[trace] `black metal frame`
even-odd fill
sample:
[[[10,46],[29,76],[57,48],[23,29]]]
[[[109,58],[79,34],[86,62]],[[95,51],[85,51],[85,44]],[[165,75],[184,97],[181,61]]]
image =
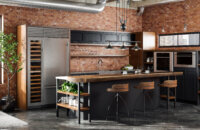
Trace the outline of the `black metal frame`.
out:
[[[81,98],[80,93],[80,83],[76,83],[78,88],[78,111],[77,109],[78,115],[78,124],[82,123],[81,122],[81,118],[80,111],[81,113],[80,108],[80,96]],[[57,105],[58,99],[58,93],[57,93],[59,85],[59,80],[61,79],[56,79],[56,117],[59,117],[59,109],[62,108]],[[91,122],[91,111],[89,108],[88,115],[88,121]],[[88,94],[92,93],[90,91],[90,82],[88,82]],[[90,96],[88,96],[88,107],[90,107]],[[64,108],[67,109],[67,117],[69,114],[69,109],[68,108]]]

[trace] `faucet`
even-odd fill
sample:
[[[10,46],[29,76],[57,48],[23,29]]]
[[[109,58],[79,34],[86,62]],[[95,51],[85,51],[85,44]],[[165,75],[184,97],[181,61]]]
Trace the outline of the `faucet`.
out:
[[[97,66],[98,67],[98,71],[100,71],[100,66],[102,66],[103,61],[101,60],[103,59],[99,58]]]

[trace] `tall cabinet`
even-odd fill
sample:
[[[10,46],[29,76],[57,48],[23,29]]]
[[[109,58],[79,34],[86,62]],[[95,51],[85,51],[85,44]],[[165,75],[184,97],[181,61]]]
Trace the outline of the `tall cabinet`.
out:
[[[155,32],[136,32],[135,35],[135,41],[141,41],[138,43],[139,47],[143,50],[135,51],[130,49],[130,56],[129,60],[130,64],[134,66],[134,67],[143,68],[143,67],[146,68],[149,66],[151,69],[153,65],[153,63],[151,59],[150,62],[147,62],[147,58],[148,58],[152,59],[153,57],[153,51],[155,50],[156,44],[156,36]]]
[[[25,110],[30,108],[39,107],[46,105],[55,104],[56,100],[56,85],[55,76],[63,76],[68,75],[69,71],[69,49],[70,33],[69,29],[63,28],[36,27],[33,27],[25,25],[20,25],[17,32],[18,46],[18,54],[21,54],[20,63],[23,70],[17,74],[17,85],[18,105],[20,109]]]

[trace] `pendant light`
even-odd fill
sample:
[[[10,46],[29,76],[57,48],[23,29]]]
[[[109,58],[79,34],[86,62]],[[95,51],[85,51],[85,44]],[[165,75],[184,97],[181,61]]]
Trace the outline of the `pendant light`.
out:
[[[125,50],[129,49],[126,47],[124,41],[123,44],[120,49]]]
[[[130,49],[136,51],[138,51],[142,49],[139,47],[137,42],[136,42],[134,47]]]
[[[107,47],[106,45],[106,49],[113,49],[113,46],[112,48],[110,41]]]

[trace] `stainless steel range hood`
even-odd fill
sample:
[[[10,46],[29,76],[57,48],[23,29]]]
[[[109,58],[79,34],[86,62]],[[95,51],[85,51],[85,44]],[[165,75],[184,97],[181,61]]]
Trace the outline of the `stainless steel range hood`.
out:
[[[43,8],[58,9],[72,11],[84,12],[93,13],[99,13],[99,12],[103,11],[106,5],[106,0],[97,0],[97,3],[95,4],[83,3],[73,2],[61,0],[0,0],[0,4],[7,5],[18,6],[22,6],[36,8]]]

